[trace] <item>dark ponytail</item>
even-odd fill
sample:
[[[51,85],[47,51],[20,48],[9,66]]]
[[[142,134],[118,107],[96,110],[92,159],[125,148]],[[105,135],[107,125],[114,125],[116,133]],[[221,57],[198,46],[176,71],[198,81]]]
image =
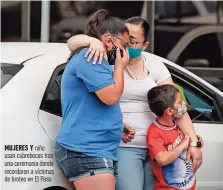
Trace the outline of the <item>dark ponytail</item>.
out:
[[[111,14],[108,10],[102,9],[97,11],[93,14],[91,16],[86,23],[84,31],[84,34],[95,38],[100,39],[102,35],[108,32],[112,34],[116,34],[117,36],[120,32],[122,34],[126,32],[128,33],[129,32],[127,27],[126,27],[124,22],[119,19],[116,18],[111,16]],[[68,60],[69,61],[72,56],[84,48],[86,47],[84,46],[85,47],[81,47],[71,52],[70,56]]]
[[[141,26],[142,30],[143,30],[145,42],[148,40],[149,35],[150,27],[149,23],[142,18],[138,16],[134,16],[136,17],[132,17],[126,20],[125,23],[133,24]]]

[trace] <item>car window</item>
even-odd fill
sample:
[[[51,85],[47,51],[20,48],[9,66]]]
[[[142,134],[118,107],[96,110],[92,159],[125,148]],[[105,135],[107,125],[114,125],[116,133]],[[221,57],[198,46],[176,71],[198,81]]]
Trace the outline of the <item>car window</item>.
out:
[[[181,4],[180,11],[181,17],[186,16],[184,17],[193,16],[197,16],[199,14],[197,10],[192,1],[179,1]]]
[[[25,66],[21,65],[6,63],[1,63],[1,88],[3,88],[17,73]]]
[[[221,33],[217,33],[217,36],[219,44],[221,55],[222,61],[221,59],[222,63],[221,61],[221,67],[223,67],[223,32]]]
[[[193,122],[200,121],[221,121],[217,114],[217,110],[212,99],[204,93],[197,89],[192,85],[190,85],[187,83],[182,82],[179,80],[174,80],[175,85],[178,89],[180,92],[182,99],[187,105],[188,111],[189,116],[190,114],[191,119]]]
[[[159,19],[174,18],[183,17],[194,16],[198,15],[198,12],[192,1],[155,1],[155,11],[156,15]]]
[[[155,1],[155,12],[158,16],[158,18],[163,19],[168,18],[175,17],[176,13],[177,3],[176,1],[168,1],[170,2],[162,1]]]
[[[49,88],[45,93],[45,95],[41,104],[40,110],[41,109],[45,111],[46,111],[55,115],[62,116],[61,99],[61,81],[63,70],[54,78],[53,76],[54,80],[50,82],[53,82],[48,84],[50,84],[51,85],[47,87]]]
[[[191,118],[194,122],[199,121],[221,121],[221,120],[217,114],[217,109],[214,104],[214,100],[210,97],[201,91],[201,89],[197,89],[195,85],[190,84],[187,80],[182,79],[172,72],[171,68],[167,68],[170,70],[175,85],[179,90],[182,98],[188,106],[188,112]],[[40,109],[46,111],[55,115],[62,116],[61,101],[61,80],[62,76],[65,66],[65,64],[64,64],[55,70],[52,76],[44,95],[41,105]]]
[[[191,42],[184,50],[180,55],[177,60],[177,64],[178,64],[182,66],[199,66],[218,67],[222,67],[222,61],[223,63],[221,51],[219,44],[219,35],[222,35],[222,33],[211,33],[209,34],[203,35],[198,37]],[[197,61],[193,63],[193,61],[189,61],[194,59],[198,60]]]
[[[202,1],[207,9],[210,13],[216,12],[216,3],[218,2],[214,1]]]

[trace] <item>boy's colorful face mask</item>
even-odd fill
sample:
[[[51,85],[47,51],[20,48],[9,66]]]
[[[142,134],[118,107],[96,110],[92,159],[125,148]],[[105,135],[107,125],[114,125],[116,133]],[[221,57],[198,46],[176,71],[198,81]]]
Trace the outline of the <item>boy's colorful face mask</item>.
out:
[[[186,106],[185,102],[182,101],[182,104],[180,108],[177,109],[173,108],[178,111],[177,112],[176,114],[174,114],[175,119],[176,118],[181,118],[187,111],[187,104]]]

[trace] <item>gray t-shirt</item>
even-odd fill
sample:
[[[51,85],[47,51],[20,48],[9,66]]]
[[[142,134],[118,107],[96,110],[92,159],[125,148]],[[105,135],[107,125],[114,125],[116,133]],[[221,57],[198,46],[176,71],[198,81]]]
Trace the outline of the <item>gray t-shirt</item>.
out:
[[[151,88],[156,86],[167,79],[171,76],[168,70],[162,61],[159,60],[156,56],[152,54],[147,52],[143,52],[142,55],[145,65],[148,70],[149,74],[144,80],[138,80],[132,79],[125,71],[124,76],[124,91],[120,100],[120,105],[123,116],[123,122],[128,124],[136,130],[135,138],[130,142],[126,144],[121,142],[120,146],[146,148],[146,135],[148,128],[157,116],[149,110],[149,106],[147,100],[147,93]]]

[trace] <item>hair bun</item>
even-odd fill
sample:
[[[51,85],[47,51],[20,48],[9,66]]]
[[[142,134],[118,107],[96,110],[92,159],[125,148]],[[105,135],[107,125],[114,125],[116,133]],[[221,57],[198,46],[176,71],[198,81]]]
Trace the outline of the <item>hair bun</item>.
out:
[[[101,9],[96,12],[94,14],[97,19],[98,22],[100,23],[107,19],[111,16],[110,11],[105,9]]]
[[[96,32],[98,28],[98,26],[100,26],[102,22],[110,18],[111,16],[110,11],[109,11],[105,9],[101,9],[97,11],[90,16],[85,26],[85,30],[84,33],[93,37],[96,37],[97,39],[97,32]]]

